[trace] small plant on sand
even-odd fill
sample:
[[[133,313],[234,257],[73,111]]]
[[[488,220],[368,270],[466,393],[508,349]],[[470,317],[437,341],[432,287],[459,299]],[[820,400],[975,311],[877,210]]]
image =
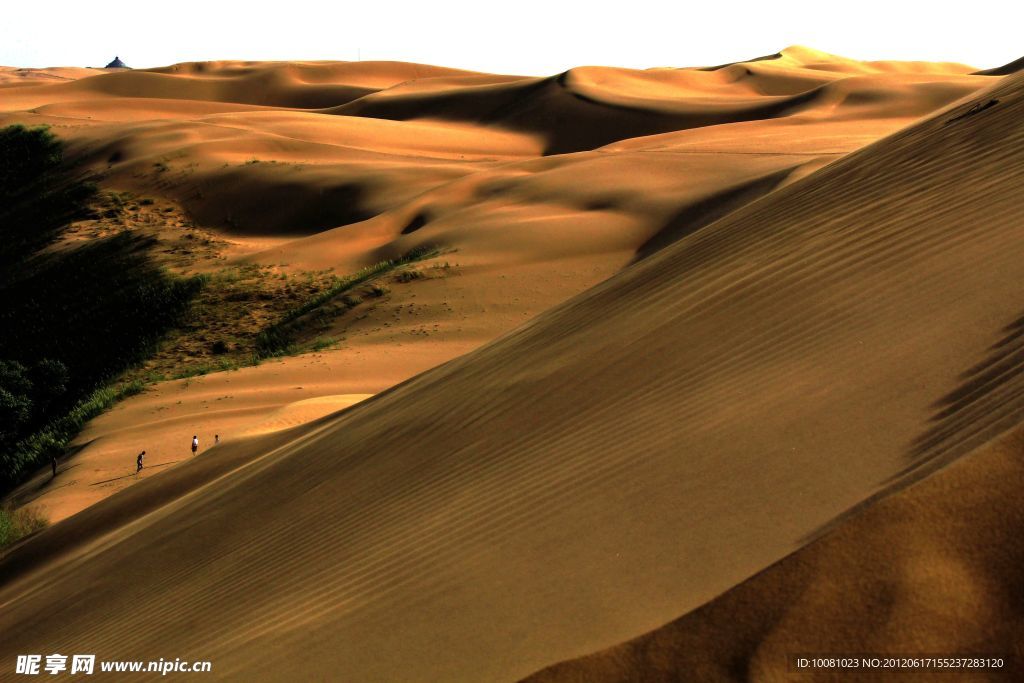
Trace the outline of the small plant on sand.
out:
[[[48,521],[37,509],[30,507],[16,509],[7,506],[0,508],[0,549],[6,548],[21,539],[43,529],[48,525]]]
[[[310,350],[315,352],[323,350],[334,346],[337,342],[335,339],[322,337],[317,339],[311,344]]]
[[[403,270],[395,276],[394,281],[400,283],[407,283],[425,277],[423,272],[418,270]]]

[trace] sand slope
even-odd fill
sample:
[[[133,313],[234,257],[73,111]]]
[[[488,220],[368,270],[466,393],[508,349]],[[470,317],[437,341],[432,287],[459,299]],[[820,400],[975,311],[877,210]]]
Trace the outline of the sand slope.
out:
[[[652,632],[596,654],[553,666],[528,678],[533,681],[789,680],[794,674],[792,658],[799,653],[867,653],[998,656],[1006,661],[1005,669],[955,672],[956,680],[1018,680],[1022,674],[1019,590],[1022,547],[1019,536],[1024,522],[1018,493],[1024,481],[1021,463],[1024,441],[1020,428],[987,445],[985,440],[1018,423],[1024,411],[1024,387],[1021,374],[1022,318],[1011,319],[987,350],[962,369],[959,384],[935,403],[931,422],[906,448],[911,459],[909,479],[895,478],[890,486],[834,521],[822,538],[700,608]],[[963,134],[995,139],[1006,133],[1006,152],[1015,159],[1023,133],[1013,118],[1024,104],[1024,80],[1017,78],[978,100],[1013,104],[988,120],[979,118]],[[979,192],[985,199],[1020,184],[1019,176],[1001,177],[999,147],[990,143],[988,156],[979,148],[956,164],[950,154],[930,162],[947,161],[950,169],[973,168],[977,179],[987,169],[992,182]],[[949,136],[950,125],[969,125],[974,106],[955,109],[933,123],[931,134]],[[808,680],[886,680],[893,673],[850,671],[800,675]],[[963,210],[964,220],[990,219],[987,209]],[[937,469],[937,473],[902,491],[904,484]],[[943,469],[947,462],[973,448],[976,452]],[[937,182],[938,170],[929,175],[927,186]],[[901,672],[899,677],[917,680],[915,675]]]
[[[1024,90],[1016,78],[802,178],[662,248],[633,267],[475,351],[304,428],[223,444],[217,457],[201,458],[119,493],[42,533],[0,560],[3,658],[45,646],[61,652],[87,646],[105,658],[177,656],[211,659],[219,676],[276,679],[346,676],[354,680],[509,680],[646,632],[704,603],[795,550],[824,525],[902,476],[913,478],[976,447],[1014,423],[1021,413],[1016,378],[963,385],[962,372],[986,360],[1020,312],[1018,284],[1024,276],[1024,236],[1015,191],[1021,185]],[[964,117],[981,97],[999,104]]]
[[[198,435],[203,455],[214,445],[216,434],[224,445],[249,435],[287,429],[341,409],[447,360],[451,354],[473,349],[481,341],[469,339],[431,345],[392,344],[380,349],[364,348],[348,353],[315,353],[230,372],[160,383],[133,400],[126,401],[88,424],[69,456],[61,459],[56,479],[45,469],[11,493],[6,499],[17,506],[32,505],[54,524],[111,495],[192,459],[189,447],[193,435]],[[135,473],[135,456],[145,449],[145,470]]]
[[[565,681],[791,680],[795,676],[807,681],[892,680],[934,680],[936,672],[925,673],[857,670],[796,673],[795,656],[863,653],[879,656],[984,656],[1003,660],[1003,667],[946,672],[947,677],[960,681],[1020,680],[1022,674],[1021,569],[1024,564],[1024,514],[1019,493],[1024,483],[1024,434],[1018,429],[918,484],[881,501],[817,541],[691,613],[651,633],[595,655],[551,667],[527,679],[534,682]]]

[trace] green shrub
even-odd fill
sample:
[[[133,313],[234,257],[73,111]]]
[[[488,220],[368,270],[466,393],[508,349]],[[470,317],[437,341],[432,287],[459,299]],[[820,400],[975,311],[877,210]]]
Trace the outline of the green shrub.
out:
[[[9,507],[1,507],[0,512],[0,549],[6,548],[21,539],[44,528],[48,525],[48,520],[43,516],[35,508],[27,507],[16,510]]]
[[[324,338],[322,337],[315,340],[310,347],[310,351],[319,351],[333,346],[338,342],[332,338]]]
[[[105,386],[96,390],[65,413],[16,443],[13,447],[0,453],[0,485],[5,490],[11,488],[52,457],[60,456],[88,421],[99,415],[119,401],[142,392],[144,388],[142,381],[134,381],[129,383],[115,386]]]
[[[46,128],[27,128],[18,124],[0,129],[0,283],[11,271],[16,271],[27,254],[31,254],[53,242],[68,223],[91,214],[88,204],[96,195],[96,188],[71,167],[64,163],[61,142]]]
[[[54,402],[66,392],[69,378],[67,368],[62,362],[44,358],[29,369],[15,360],[0,360],[0,443],[12,443],[25,431],[25,426],[38,422]]]
[[[0,129],[0,331],[0,476],[0,491],[14,485],[68,443],[87,420],[109,405],[106,397],[124,392],[109,385],[125,371],[146,358],[169,330],[180,322],[194,297],[206,281],[204,277],[179,278],[158,267],[149,257],[156,240],[125,233],[59,251],[42,250],[59,237],[70,221],[89,214],[87,203],[97,192],[63,162],[60,143],[47,130],[14,126]],[[111,203],[122,205],[133,196],[128,193],[109,193]]]

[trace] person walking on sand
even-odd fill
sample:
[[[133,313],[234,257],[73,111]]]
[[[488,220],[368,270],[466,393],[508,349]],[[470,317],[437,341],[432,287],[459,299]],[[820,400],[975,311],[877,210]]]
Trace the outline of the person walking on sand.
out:
[[[191,450],[194,457],[198,450],[199,445],[198,436],[194,434],[192,441]]]
[[[145,451],[143,450],[137,457],[137,469],[136,473],[138,474],[144,467],[143,462]]]
[[[219,444],[219,434],[215,434],[215,445]]]
[[[53,475],[54,479],[55,478],[57,471],[57,460],[55,456],[51,455],[51,463]]]

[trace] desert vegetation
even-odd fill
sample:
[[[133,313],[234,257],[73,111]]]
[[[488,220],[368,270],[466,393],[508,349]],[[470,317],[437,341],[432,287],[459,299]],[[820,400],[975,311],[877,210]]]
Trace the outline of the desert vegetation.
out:
[[[72,221],[91,216],[98,189],[64,157],[61,144],[47,129],[12,126],[0,131],[0,258],[6,266],[0,272],[0,340],[0,432],[3,436],[3,449],[0,453],[0,486],[8,489],[53,455],[58,455],[86,421],[135,388],[118,384],[123,374],[151,354],[165,334],[178,323],[205,281],[202,277],[179,277],[154,262],[150,255],[156,241],[123,231],[75,246],[53,248]]]
[[[27,536],[46,527],[48,521],[38,510],[32,507],[26,507],[15,509],[8,507],[0,507],[0,551]]]

